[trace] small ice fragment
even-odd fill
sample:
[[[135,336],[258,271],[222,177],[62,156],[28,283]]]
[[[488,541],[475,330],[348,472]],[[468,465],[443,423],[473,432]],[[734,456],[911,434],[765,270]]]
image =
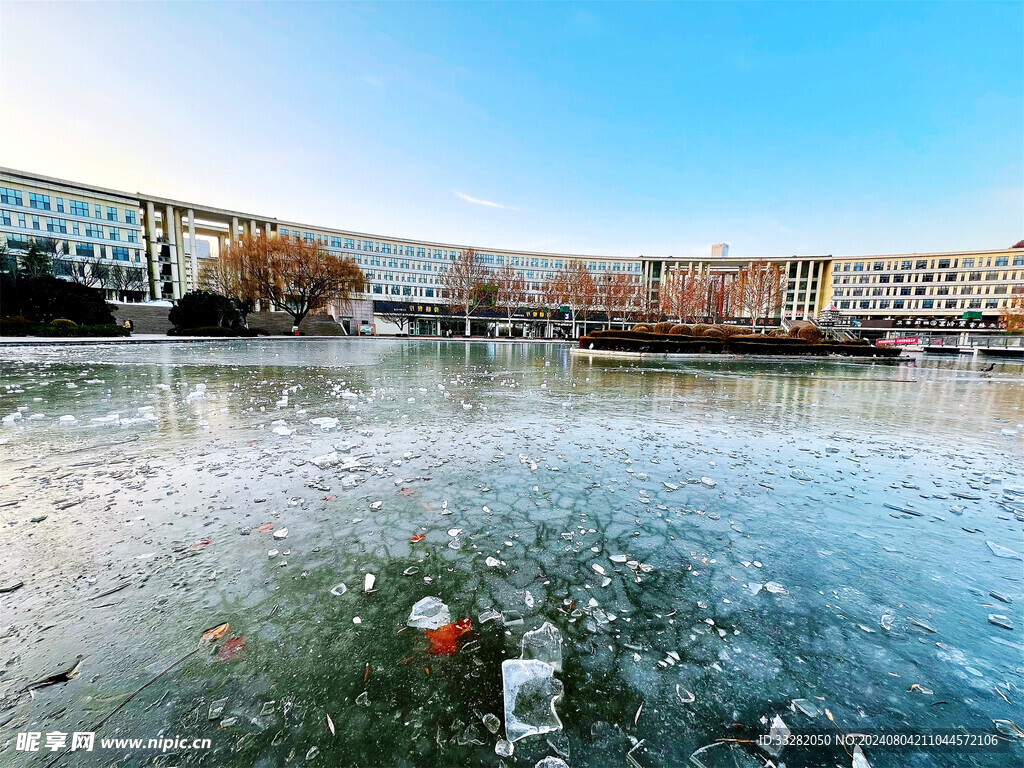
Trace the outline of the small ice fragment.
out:
[[[354,624],[359,625],[363,622],[362,621],[360,617],[357,616],[352,618],[354,619],[352,620]]]
[[[75,423],[78,419],[73,415],[63,415],[58,419],[59,423],[68,424]]]
[[[611,555],[609,558],[610,561],[617,564],[625,563],[627,561],[627,557],[624,555]]]
[[[272,558],[276,557],[279,553],[280,552],[276,549],[272,549],[268,551],[268,558]]]
[[[809,718],[817,717],[820,713],[816,706],[810,701],[802,698],[792,700],[791,707],[794,712],[799,711]]]
[[[367,708],[370,704],[369,698],[368,696],[368,692],[364,691],[356,698],[356,703]]]
[[[534,768],[569,768],[568,764],[565,761],[558,757],[552,756],[547,756],[536,763]]]
[[[871,767],[866,758],[860,745],[855,745],[853,755],[852,764],[852,768],[871,768]]]
[[[990,614],[988,617],[988,622],[996,626],[1010,630],[1015,629],[1011,621],[1006,615],[998,614]]]
[[[704,476],[700,478],[700,483],[706,487],[712,488],[716,487],[717,482],[709,477]]]
[[[506,757],[511,757],[514,751],[514,744],[511,742],[503,739],[498,741],[495,746],[495,751],[499,756]]]
[[[375,501],[370,504],[370,509],[376,511],[382,509],[383,501]]]
[[[489,567],[497,567],[504,564],[503,562],[492,556],[490,556],[485,559],[485,564]]]
[[[503,616],[498,611],[492,610],[488,610],[481,613],[478,618],[481,625],[494,620],[499,619]]]
[[[347,586],[343,583],[339,583],[330,590],[331,595],[338,596],[344,595],[347,591]]]
[[[337,452],[332,451],[330,453],[315,457],[309,461],[321,470],[338,464],[340,460]]]
[[[451,623],[451,615],[448,606],[436,597],[428,596],[415,603],[407,620],[407,625],[414,628],[429,630],[435,630],[444,625]]]
[[[563,685],[553,674],[555,669],[549,664],[533,659],[513,659],[502,662],[502,672],[504,693],[505,729],[509,741],[514,742],[524,737],[561,730],[562,724],[555,709],[555,703],[563,694]]]
[[[482,721],[483,723],[490,733],[495,734],[499,732],[501,725],[500,719],[496,715],[489,713],[483,716]]]
[[[287,537],[288,531],[287,527],[284,527],[273,532],[273,538],[279,540],[285,539]]]
[[[600,565],[596,563],[592,563],[592,569],[602,576],[606,574],[605,569]]]
[[[761,746],[769,755],[777,758],[782,751],[786,742],[791,734],[791,731],[781,718],[777,714],[772,721],[768,733],[767,743]]]
[[[524,621],[520,612],[512,610],[507,610],[501,612],[502,621],[505,626],[521,625]]]
[[[764,589],[768,592],[774,594],[784,594],[788,592],[782,585],[778,583],[773,581],[769,581],[764,584]]]
[[[563,640],[559,630],[547,621],[538,629],[527,632],[523,636],[521,646],[521,658],[542,661],[552,666],[556,672],[562,670],[562,646]]]
[[[220,718],[228,700],[226,697],[212,702],[209,709],[208,719],[212,721]]]
[[[1002,558],[1013,559],[1022,559],[1021,554],[1013,550],[990,541],[985,542],[995,555]]]
[[[998,720],[993,720],[996,730],[1004,735],[1013,737],[1019,739],[1024,740],[1024,730],[1013,721],[1000,719]]]
[[[372,591],[375,583],[376,578],[375,575],[369,573],[364,576],[363,591],[364,593],[368,593]]]

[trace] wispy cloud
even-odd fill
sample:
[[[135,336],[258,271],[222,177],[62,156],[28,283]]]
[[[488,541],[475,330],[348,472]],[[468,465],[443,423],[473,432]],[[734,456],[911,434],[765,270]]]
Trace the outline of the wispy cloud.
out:
[[[483,206],[515,211],[520,209],[515,207],[506,205],[491,201],[476,198],[456,190],[453,190],[454,194],[461,199],[474,204]]]

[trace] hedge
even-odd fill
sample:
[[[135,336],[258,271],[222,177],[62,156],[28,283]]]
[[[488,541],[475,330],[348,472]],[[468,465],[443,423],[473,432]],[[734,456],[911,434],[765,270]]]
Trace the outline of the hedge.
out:
[[[92,324],[82,325],[63,319],[59,319],[49,323],[31,322],[22,317],[0,318],[0,336],[7,337],[24,337],[28,336],[52,338],[96,337],[127,337],[131,335],[128,329],[119,325]]]

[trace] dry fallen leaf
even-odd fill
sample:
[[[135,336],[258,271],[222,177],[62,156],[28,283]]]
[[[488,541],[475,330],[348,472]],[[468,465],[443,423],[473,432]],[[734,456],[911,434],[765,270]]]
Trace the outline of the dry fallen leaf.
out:
[[[230,630],[230,623],[223,623],[203,632],[201,636],[201,640],[206,641],[214,641],[219,639]]]

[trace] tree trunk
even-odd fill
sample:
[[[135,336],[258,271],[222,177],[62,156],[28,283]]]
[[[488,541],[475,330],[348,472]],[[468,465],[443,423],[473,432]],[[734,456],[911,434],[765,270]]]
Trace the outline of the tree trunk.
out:
[[[471,333],[470,318],[470,314],[467,312],[465,316],[465,329],[464,336],[469,337]]]

